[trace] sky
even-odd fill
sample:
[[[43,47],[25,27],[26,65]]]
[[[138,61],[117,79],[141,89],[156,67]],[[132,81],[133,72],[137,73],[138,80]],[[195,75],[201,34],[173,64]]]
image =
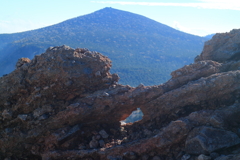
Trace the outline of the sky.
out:
[[[7,33],[14,33],[37,29],[59,23],[66,20],[91,13],[106,7],[110,7],[142,15],[159,22],[184,32],[196,35],[203,36],[210,34],[228,32],[233,29],[240,29],[240,22],[239,18],[240,14],[240,2],[237,0],[118,0],[114,1],[94,0],[0,0],[0,34]]]

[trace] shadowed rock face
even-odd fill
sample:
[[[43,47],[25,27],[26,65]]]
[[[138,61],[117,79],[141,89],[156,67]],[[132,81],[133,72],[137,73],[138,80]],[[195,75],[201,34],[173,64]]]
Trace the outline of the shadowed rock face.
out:
[[[16,70],[0,79],[0,104],[1,108],[0,147],[0,159],[8,158],[17,159],[76,159],[95,160],[104,159],[115,160],[120,159],[125,160],[145,160],[158,159],[165,160],[182,159],[186,160],[205,159],[225,159],[233,157],[238,158],[240,153],[240,122],[239,118],[240,114],[239,94],[240,88],[240,70],[239,72],[240,62],[237,56],[226,57],[219,60],[212,58],[216,56],[213,48],[219,46],[216,42],[221,43],[221,48],[227,53],[233,50],[226,51],[231,45],[230,41],[237,43],[240,30],[234,30],[229,33],[217,35],[218,39],[215,43],[213,39],[206,43],[203,53],[198,57],[196,62],[172,72],[172,78],[164,84],[156,86],[146,86],[140,85],[135,88],[117,84],[119,77],[115,74],[110,74],[111,60],[97,52],[92,52],[86,49],[73,49],[67,46],[55,47],[50,48],[44,53],[31,60],[24,58],[20,59],[16,65]],[[144,115],[141,121],[121,126],[119,121],[124,120],[137,108],[141,109]],[[199,57],[204,58],[199,61]],[[229,34],[232,36],[225,37]]]

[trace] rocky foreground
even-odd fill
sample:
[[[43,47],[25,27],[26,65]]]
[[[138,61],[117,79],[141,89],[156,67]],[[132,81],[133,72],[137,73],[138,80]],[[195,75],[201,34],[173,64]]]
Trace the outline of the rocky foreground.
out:
[[[97,52],[92,52],[86,49],[73,49],[67,46],[51,47],[44,53],[31,60],[23,58],[17,62],[15,71],[0,78],[0,116],[0,159],[10,160],[25,159],[61,160],[70,159],[97,160],[240,160],[240,154],[240,69],[240,30],[234,30],[229,33],[217,34],[211,40],[206,43],[202,53],[196,57],[194,63],[172,72],[172,78],[166,83],[156,86],[148,86],[140,85],[135,88],[118,84],[119,77],[115,74],[110,74],[111,60]],[[120,125],[120,121],[125,119],[137,108],[141,109],[144,115],[142,120],[131,124]]]

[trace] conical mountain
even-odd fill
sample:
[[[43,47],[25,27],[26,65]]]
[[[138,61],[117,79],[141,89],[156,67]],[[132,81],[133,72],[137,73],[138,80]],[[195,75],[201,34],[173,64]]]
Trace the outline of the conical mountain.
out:
[[[193,58],[201,52],[204,42],[208,39],[201,37],[192,35],[179,31],[160,23],[140,15],[124,11],[111,8],[105,8],[90,14],[78,17],[47,27],[35,30],[20,33],[8,34],[0,34],[0,75],[6,74],[13,70],[16,62],[18,58],[25,57],[33,58],[34,55],[42,53],[47,48],[51,46],[69,45],[74,48],[79,47],[97,51],[109,57],[114,62],[111,71],[119,74],[121,78],[120,83],[129,84],[135,86],[141,83],[148,85],[160,84],[169,79],[170,72],[186,64],[191,63]]]

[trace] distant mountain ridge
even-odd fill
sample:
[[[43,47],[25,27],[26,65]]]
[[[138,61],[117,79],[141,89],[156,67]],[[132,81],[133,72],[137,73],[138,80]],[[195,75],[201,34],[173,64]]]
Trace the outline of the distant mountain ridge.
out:
[[[18,58],[25,57],[33,58],[34,55],[44,52],[45,48],[52,46],[58,46],[65,44],[75,48],[79,47],[97,51],[106,55],[113,61],[113,65],[111,72],[120,74],[120,83],[136,86],[140,83],[147,85],[152,85],[162,83],[169,79],[170,72],[186,64],[191,63],[193,58],[200,53],[207,38],[192,35],[179,31],[150,19],[143,16],[111,8],[105,8],[93,13],[78,17],[47,27],[35,30],[20,33],[10,34],[0,34],[0,75],[6,74],[13,70],[16,62]]]
[[[203,37],[210,39],[216,34],[214,33],[215,34],[210,34]]]

